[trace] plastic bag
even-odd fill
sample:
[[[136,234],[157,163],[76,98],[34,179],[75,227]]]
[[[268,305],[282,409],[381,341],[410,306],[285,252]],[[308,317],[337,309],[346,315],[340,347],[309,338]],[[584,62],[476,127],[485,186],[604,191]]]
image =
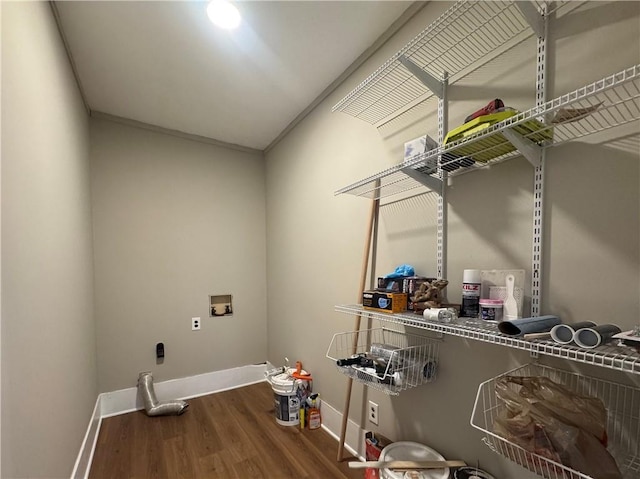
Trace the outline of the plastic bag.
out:
[[[578,395],[546,377],[529,377],[507,376],[508,381],[522,386],[519,392],[520,397],[531,403],[535,403],[539,410],[559,419],[568,424],[585,430],[593,435],[606,447],[607,443],[606,423],[607,413],[602,401],[594,397]]]
[[[545,377],[531,377],[505,376],[496,380],[496,394],[504,403],[506,408],[496,419],[494,425],[495,432],[529,451],[598,479],[621,479],[621,474],[613,458],[606,449],[606,410],[600,399],[578,395]],[[533,471],[549,476],[550,472],[533,467]],[[557,477],[563,477],[559,470],[553,470]]]
[[[526,450],[560,464],[562,460],[556,451],[544,428],[534,422],[531,417],[527,412],[521,411],[518,414],[506,409],[495,419],[494,426],[494,432]],[[534,460],[531,456],[526,456],[527,464],[529,469],[537,473],[548,477],[559,478],[564,477],[564,471],[559,467],[555,467],[551,466],[552,471],[548,467],[544,466],[538,461]],[[555,472],[553,476],[546,475],[545,472]]]

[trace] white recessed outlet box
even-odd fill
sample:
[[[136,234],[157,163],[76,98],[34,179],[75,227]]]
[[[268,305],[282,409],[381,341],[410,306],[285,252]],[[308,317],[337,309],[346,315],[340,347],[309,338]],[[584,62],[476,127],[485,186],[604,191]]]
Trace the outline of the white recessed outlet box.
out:
[[[195,317],[191,318],[191,328],[193,331],[200,330],[201,328],[201,318],[199,317]]]
[[[232,294],[222,294],[218,295],[209,295],[210,303],[210,317],[229,316],[233,314],[232,299]]]

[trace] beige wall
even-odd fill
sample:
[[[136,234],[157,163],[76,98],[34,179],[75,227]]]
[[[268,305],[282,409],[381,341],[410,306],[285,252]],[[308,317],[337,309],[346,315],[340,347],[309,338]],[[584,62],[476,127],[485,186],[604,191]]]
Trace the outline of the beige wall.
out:
[[[379,129],[341,113],[330,113],[331,107],[448,7],[444,2],[432,2],[267,154],[269,360],[280,365],[284,356],[301,360],[314,376],[314,387],[328,403],[342,410],[347,381],[324,356],[334,333],[352,330],[355,318],[332,311],[335,304],[356,302],[369,200],[347,196],[333,197],[333,191],[401,161],[403,142],[426,132],[436,138],[435,102],[417,118]],[[613,321],[626,328],[635,324],[640,313],[639,168],[637,140],[614,139],[620,132],[595,139],[573,142],[550,151],[547,158],[544,278],[542,312],[559,314],[565,321],[590,319],[600,323]],[[493,454],[480,441],[482,435],[468,424],[479,382],[532,360],[527,354],[502,347],[445,336],[441,346],[440,371],[436,383],[400,393],[395,399],[355,384],[349,417],[364,427],[376,429],[395,440],[415,440],[430,445],[448,457],[476,463],[498,477],[525,479],[531,475]],[[495,269],[521,268],[531,272],[533,169],[525,159],[519,158],[484,171],[453,178],[448,189],[448,298],[460,302],[462,270],[466,268]],[[559,95],[638,63],[640,2],[592,3],[558,23],[550,47],[552,95]],[[517,109],[529,109],[535,102],[535,41],[531,38],[451,87],[450,128],[458,126],[466,115],[498,96]],[[385,204],[381,210],[376,274],[384,275],[403,262],[413,264],[419,274],[435,275],[435,198],[427,193],[405,202]],[[363,405],[368,398],[380,404],[380,428],[365,422]],[[620,374],[585,366],[587,372],[618,379]],[[282,308],[282,302],[293,297],[298,307]],[[637,123],[626,131],[638,132]],[[567,369],[577,364],[562,362]]]
[[[3,2],[2,17],[2,386],[2,477],[69,477],[97,397],[96,342],[93,315],[93,278],[91,237],[88,120],[48,3],[42,2]]]
[[[261,154],[236,151],[100,119],[91,119],[91,152],[99,386],[101,392],[134,387],[140,371],[152,371],[157,381],[182,377],[266,361],[266,261],[264,165]],[[209,318],[209,294],[233,294],[233,316]],[[156,364],[155,344],[164,342],[166,356],[163,364]],[[202,317],[201,331],[191,331],[191,317]]]

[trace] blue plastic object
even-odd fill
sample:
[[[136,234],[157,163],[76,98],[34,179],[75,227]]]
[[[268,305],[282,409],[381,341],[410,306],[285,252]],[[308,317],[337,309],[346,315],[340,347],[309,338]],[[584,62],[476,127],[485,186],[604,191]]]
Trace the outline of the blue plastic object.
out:
[[[384,278],[397,278],[401,277],[414,276],[415,274],[414,268],[410,265],[404,264],[397,267],[396,268],[393,273],[387,274]]]

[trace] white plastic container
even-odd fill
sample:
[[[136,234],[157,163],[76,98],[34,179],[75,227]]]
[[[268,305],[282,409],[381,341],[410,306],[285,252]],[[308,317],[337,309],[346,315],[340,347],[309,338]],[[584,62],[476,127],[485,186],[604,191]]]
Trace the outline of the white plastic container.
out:
[[[419,443],[406,441],[401,441],[392,443],[385,447],[380,454],[379,461],[393,461],[397,460],[404,461],[445,461],[444,457],[434,450],[425,445]],[[418,475],[413,477],[424,479],[448,479],[450,474],[449,468],[444,468],[440,469],[435,469],[421,470],[417,471]],[[405,479],[405,471],[395,471],[387,468],[383,468],[380,475],[381,479]]]
[[[454,321],[457,317],[455,309],[451,308],[428,308],[423,311],[423,317],[427,320],[431,320],[449,323],[450,322]]]
[[[297,382],[300,381],[293,378],[287,373],[283,373],[269,378],[274,394],[275,412],[276,422],[281,425],[286,426],[295,426],[300,424],[300,400],[297,393],[298,386]]]
[[[497,299],[480,299],[479,303],[480,307],[480,317],[482,320],[489,321],[499,322],[503,320],[503,300]]]

